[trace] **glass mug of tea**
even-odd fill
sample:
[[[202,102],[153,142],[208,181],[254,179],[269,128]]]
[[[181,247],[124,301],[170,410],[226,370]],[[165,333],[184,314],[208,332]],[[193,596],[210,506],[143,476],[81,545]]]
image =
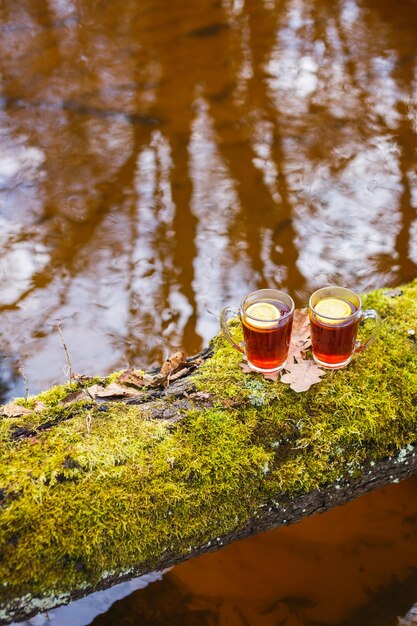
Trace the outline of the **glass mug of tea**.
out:
[[[363,310],[360,297],[354,292],[349,289],[335,286],[330,286],[319,289],[312,294],[309,301],[309,312],[313,358],[320,366],[331,369],[337,369],[343,367],[349,363],[355,351],[368,347],[379,335],[381,320],[379,313],[375,309]],[[375,327],[371,335],[363,341],[357,341],[357,334],[360,323],[367,319],[374,319]]]
[[[257,372],[270,373],[278,371],[284,368],[288,353],[290,342],[294,310],[294,302],[288,294],[274,289],[262,289],[250,293],[242,299],[239,309],[228,306],[222,310],[220,318],[221,329],[225,337],[235,349],[245,355],[250,368]],[[242,344],[238,345],[231,336],[227,321],[233,317],[240,319],[244,340]]]

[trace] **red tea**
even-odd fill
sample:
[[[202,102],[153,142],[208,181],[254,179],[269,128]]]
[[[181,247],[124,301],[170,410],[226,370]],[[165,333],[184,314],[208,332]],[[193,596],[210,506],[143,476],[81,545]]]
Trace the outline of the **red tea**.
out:
[[[280,300],[258,300],[246,308],[242,316],[243,335],[246,347],[246,355],[250,365],[262,370],[277,370],[285,363],[289,349],[293,317],[290,313],[291,308]],[[256,313],[264,306],[265,315],[260,315]],[[272,312],[270,316],[267,315],[268,311]]]
[[[336,298],[324,298],[314,305],[314,312],[310,312],[311,336],[313,354],[316,360],[331,367],[336,367],[341,366],[347,363],[354,352],[360,317],[354,314],[359,310],[353,303],[348,300]],[[332,318],[332,316],[326,317],[325,310],[323,306],[323,317],[320,316],[320,304],[324,304],[325,300],[331,300],[339,306],[339,310],[344,311],[343,315],[343,319]]]

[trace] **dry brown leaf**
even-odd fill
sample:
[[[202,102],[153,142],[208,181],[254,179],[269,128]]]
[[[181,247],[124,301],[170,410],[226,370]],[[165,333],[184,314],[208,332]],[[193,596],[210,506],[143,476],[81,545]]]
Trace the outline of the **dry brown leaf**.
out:
[[[276,381],[280,378],[282,371],[275,371],[277,372],[273,372],[264,374],[264,378],[275,382]]]
[[[189,394],[188,393],[187,397],[195,399],[203,400],[207,400],[211,399],[212,395],[212,394],[205,392],[197,392]]]
[[[321,381],[321,377],[326,373],[311,359],[305,359],[306,352],[311,345],[309,317],[307,308],[300,310],[295,310],[291,341],[287,362],[285,368],[285,372],[281,377],[281,381],[285,384],[289,384],[291,389],[297,392],[306,392],[312,385]]]
[[[240,367],[244,373],[248,373],[249,374],[254,373],[254,372],[249,366],[246,361],[242,361],[239,365],[240,365]]]
[[[302,358],[306,351],[311,346],[309,317],[307,309],[296,309],[294,312],[294,318],[292,330],[291,339],[287,362],[292,363],[292,360]]]
[[[103,392],[105,388],[103,386],[95,384],[87,388],[87,391],[90,397],[93,399],[96,397],[97,393]]]
[[[22,406],[11,403],[9,403],[3,407],[3,414],[8,417],[17,417],[28,414],[32,413],[32,411]]]
[[[147,385],[148,381],[144,377],[143,375],[138,373],[132,368],[124,371],[117,379],[118,383],[139,388]]]
[[[86,384],[94,380],[94,377],[88,375],[72,373],[72,379],[80,383]]]
[[[186,354],[182,351],[178,351],[169,357],[163,364],[161,368],[161,375],[168,376],[178,369],[184,366],[186,359]]]
[[[123,386],[116,383],[112,383],[105,387],[98,385],[94,385],[88,388],[88,392],[93,399],[100,398],[123,397],[131,397],[141,395],[142,392],[135,389]]]
[[[40,401],[36,401],[33,409],[36,412],[40,412],[46,409],[47,408],[45,404],[44,403]]]
[[[75,402],[84,401],[91,401],[91,397],[87,391],[83,389],[83,390],[74,391],[68,394],[60,403],[62,405],[67,405]]]
[[[239,364],[239,365],[243,372],[243,373],[252,374],[258,373],[255,370],[251,369],[247,362],[243,361]],[[281,373],[280,371],[276,371],[278,372],[274,372],[267,374],[268,373],[263,374],[264,378],[269,380],[276,381],[277,381]]]
[[[116,383],[112,383],[105,387],[103,391],[99,392],[95,395],[98,397],[110,397],[114,396],[127,397],[131,397],[139,395],[142,393],[136,389],[130,387],[123,386]]]
[[[305,392],[314,384],[321,382],[321,378],[326,372],[318,366],[313,360],[300,359],[299,362],[286,366],[286,373],[282,375],[281,382],[290,385],[290,388],[297,392]]]

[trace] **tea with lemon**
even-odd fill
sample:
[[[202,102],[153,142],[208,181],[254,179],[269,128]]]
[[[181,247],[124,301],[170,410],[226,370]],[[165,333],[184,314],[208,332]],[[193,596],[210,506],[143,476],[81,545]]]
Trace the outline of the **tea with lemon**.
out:
[[[324,297],[314,305],[314,311],[310,313],[312,348],[316,360],[333,367],[342,366],[350,359],[355,347],[357,332],[360,320],[355,314],[358,310],[351,301],[333,297]]]
[[[275,370],[284,364],[287,357],[290,341],[293,317],[289,316],[290,308],[287,304],[278,300],[267,299],[254,301],[244,309],[242,317],[243,334],[246,346],[246,355],[250,364],[264,371],[269,370]]]

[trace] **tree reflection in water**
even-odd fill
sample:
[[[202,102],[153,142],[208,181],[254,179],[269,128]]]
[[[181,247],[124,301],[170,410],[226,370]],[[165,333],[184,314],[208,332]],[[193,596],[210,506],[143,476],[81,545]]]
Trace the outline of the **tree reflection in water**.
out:
[[[25,394],[24,369],[18,369],[22,367],[9,356],[0,353],[0,403],[5,404],[12,394],[24,396]]]
[[[332,281],[359,290],[398,283],[416,276],[417,252],[416,87],[417,13],[415,0],[231,0],[213,1],[127,0],[121,3],[98,0],[4,0],[0,6],[0,308],[1,314],[0,401],[25,391],[17,366],[23,363],[32,393],[62,380],[65,358],[55,324],[60,321],[76,372],[101,373],[131,364],[146,368],[180,346],[190,353],[198,351],[218,329],[217,317],[224,304],[237,303],[247,291],[269,285],[290,290],[300,305],[316,287]],[[170,577],[157,584],[165,590],[172,623],[183,623],[184,598]],[[219,608],[204,605],[188,616],[189,624],[218,623]],[[159,616],[144,606],[142,619],[156,625]],[[276,613],[263,614],[263,625],[280,616]],[[295,607],[292,615],[298,619],[309,607]],[[141,597],[144,605],[152,600],[152,590]],[[371,618],[359,616],[356,623],[371,623]],[[228,625],[241,619],[230,612]]]
[[[360,290],[410,279],[416,272],[415,12],[413,3],[307,0],[202,1],[197,6],[182,0],[113,3],[45,0],[14,2],[6,0],[1,8],[2,125],[0,171],[0,218],[3,222],[1,307],[11,322],[3,326],[3,344],[24,356],[35,389],[62,379],[63,354],[53,326],[61,320],[77,369],[89,372],[133,364],[148,366],[179,346],[195,352],[217,331],[217,316],[224,303],[238,301],[248,290],[269,285],[289,289],[301,304],[316,286],[335,281]]]

